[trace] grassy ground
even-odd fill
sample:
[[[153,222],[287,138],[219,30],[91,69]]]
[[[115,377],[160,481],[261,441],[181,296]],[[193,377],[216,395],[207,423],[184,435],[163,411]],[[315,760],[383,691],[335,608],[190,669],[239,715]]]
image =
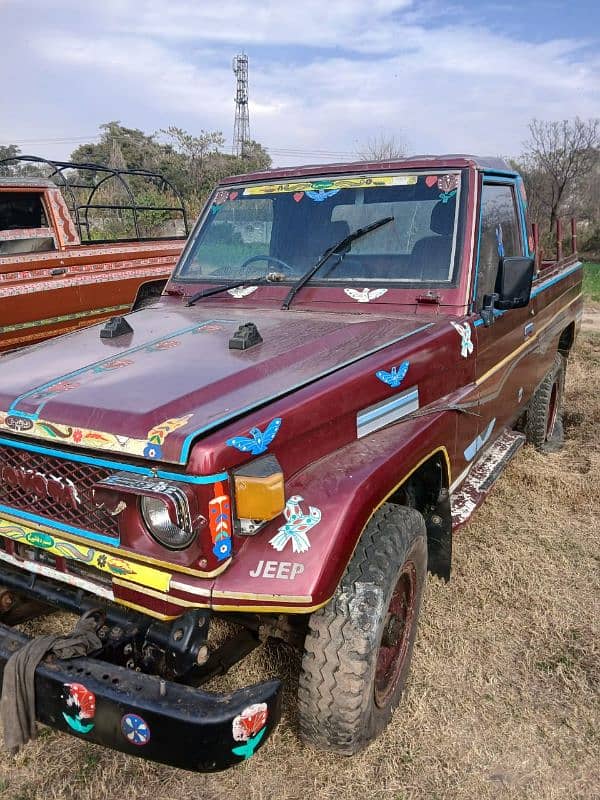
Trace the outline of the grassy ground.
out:
[[[584,294],[590,299],[596,302],[600,302],[600,263],[584,262],[584,275],[583,286]]]
[[[359,756],[349,759],[314,752],[300,745],[295,734],[294,693],[299,659],[282,644],[261,649],[219,684],[224,688],[282,673],[288,686],[283,722],[262,751],[246,764],[216,776],[195,775],[130,758],[45,729],[19,756],[0,755],[0,797],[21,800],[132,798],[139,800],[232,800],[299,800],[306,797],[327,800],[563,800],[599,798],[600,790],[600,738],[599,579],[600,527],[598,523],[597,477],[600,473],[600,335],[582,334],[570,364],[567,390],[566,447],[559,455],[543,456],[528,447],[521,451],[474,519],[456,536],[454,576],[449,585],[432,578],[428,586],[408,691],[387,732]],[[53,628],[55,620],[36,624],[37,630]]]

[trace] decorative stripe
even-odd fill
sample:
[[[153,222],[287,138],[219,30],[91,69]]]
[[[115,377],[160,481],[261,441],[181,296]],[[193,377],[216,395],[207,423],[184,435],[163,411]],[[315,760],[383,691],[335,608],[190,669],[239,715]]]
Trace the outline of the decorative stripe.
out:
[[[50,528],[73,534],[82,538],[116,546],[120,544],[120,538],[106,536],[50,519],[26,512],[1,504],[0,505],[0,511],[30,522],[44,525]]]
[[[218,576],[227,569],[231,562],[231,558],[225,561],[212,571],[205,571],[197,569],[171,562],[163,561],[159,559],[141,554],[135,553],[134,557],[136,561],[145,564],[149,564],[171,572],[186,575],[190,575],[196,578],[207,579],[214,578]],[[110,553],[120,557],[124,552],[122,548],[104,544],[102,550],[106,553]],[[51,534],[55,532],[44,523],[39,525],[37,530],[43,532]],[[72,541],[76,544],[81,543],[76,537],[65,532],[61,535],[68,541]],[[21,526],[21,522],[16,518],[12,519],[8,512],[3,519]]]
[[[84,564],[104,572],[114,577],[122,577],[143,587],[153,588],[164,591],[168,590],[171,574],[154,568],[136,563],[120,556],[113,556],[83,544],[78,544],[32,528],[6,520],[0,517],[0,535],[21,543],[40,549],[58,556]]]
[[[0,326],[0,334],[8,333],[29,328],[47,326],[77,319],[87,318],[102,314],[106,314],[130,309],[131,304],[121,305],[101,308],[43,319],[29,322],[17,323],[10,325]]]
[[[513,351],[499,362],[492,367],[484,374],[476,379],[475,384],[480,385],[503,366],[517,356],[521,352],[532,345],[536,341],[543,331],[547,329],[560,315],[574,303],[580,299],[582,295],[579,295],[564,306],[549,320]]]
[[[161,601],[182,607],[188,607],[197,608],[199,607],[208,608],[210,604],[197,601],[190,601],[172,595],[167,592],[162,592],[144,587],[143,588],[126,580],[122,579],[114,578],[113,585],[118,586],[131,591],[134,591],[139,594],[143,593],[145,597],[150,597],[161,600]]]
[[[0,444],[27,451],[43,454],[73,462],[89,464],[119,471],[123,471],[150,477],[159,477],[184,483],[205,485],[227,480],[228,476],[226,472],[203,476],[198,476],[150,468],[94,457],[82,455],[78,453],[71,453],[40,445],[34,445],[18,440],[7,439],[0,436]]]
[[[274,594],[270,595],[266,594],[239,593],[222,590],[213,590],[211,597],[225,599],[254,600],[268,602],[286,602],[309,603],[312,601],[312,596],[302,595],[298,596],[278,594]]]
[[[402,393],[392,400],[388,400],[378,403],[363,410],[357,414],[357,437],[359,438],[387,425],[413,412],[419,408],[419,399],[418,386]]]
[[[544,281],[540,284],[534,287],[531,292],[531,297],[533,298],[546,289],[567,277],[583,267],[581,262],[577,262],[576,264],[555,276]]]

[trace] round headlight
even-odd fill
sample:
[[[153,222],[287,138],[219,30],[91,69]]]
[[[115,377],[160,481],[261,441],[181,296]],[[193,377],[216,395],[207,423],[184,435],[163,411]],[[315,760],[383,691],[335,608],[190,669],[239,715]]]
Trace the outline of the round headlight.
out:
[[[187,547],[192,541],[195,535],[193,531],[186,531],[176,526],[171,520],[167,506],[162,500],[144,495],[141,499],[141,513],[148,530],[155,540],[160,544],[172,550],[178,550]]]

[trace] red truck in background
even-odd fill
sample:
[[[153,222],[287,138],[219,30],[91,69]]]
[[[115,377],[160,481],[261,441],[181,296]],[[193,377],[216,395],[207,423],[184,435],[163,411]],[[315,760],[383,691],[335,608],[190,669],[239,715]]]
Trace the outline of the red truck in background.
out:
[[[265,744],[280,718],[281,681],[271,679],[224,694],[198,688],[239,661],[269,636],[284,639],[303,652],[297,697],[300,736],[314,747],[354,754],[382,731],[400,700],[408,673],[427,572],[450,578],[453,534],[483,501],[509,461],[526,441],[543,451],[559,447],[565,370],[582,315],[582,266],[575,253],[557,261],[536,263],[523,182],[502,160],[453,155],[279,169],[222,180],[209,200],[157,305],[2,358],[0,373],[0,585],[5,612],[0,617],[0,668],[28,639],[13,627],[11,614],[41,604],[81,614],[96,612],[102,646],[85,658],[40,664],[36,673],[37,719],[66,733],[172,766],[211,772],[244,762]],[[210,634],[215,618],[227,620],[227,636]]]
[[[137,309],[160,295],[183,246],[188,230],[185,209],[178,191],[161,176],[145,170],[119,170],[97,165],[50,161],[29,156],[3,160],[0,164],[42,164],[50,168],[53,180],[25,176],[0,177],[0,352],[30,344],[89,325],[114,315]],[[176,204],[137,204],[131,181],[167,187]],[[148,214],[177,217],[177,223],[166,236],[145,237],[142,222]],[[107,217],[125,219],[122,232],[132,229],[135,238],[102,237],[102,226],[106,227]],[[118,187],[117,197],[106,198],[111,182]],[[90,177],[82,183],[81,175]],[[101,227],[93,230],[99,219]]]

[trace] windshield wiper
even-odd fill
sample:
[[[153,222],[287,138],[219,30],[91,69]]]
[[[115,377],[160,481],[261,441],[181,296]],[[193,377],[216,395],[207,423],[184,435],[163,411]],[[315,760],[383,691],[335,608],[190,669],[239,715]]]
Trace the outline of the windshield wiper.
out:
[[[280,273],[272,272],[261,278],[245,279],[238,280],[200,291],[191,296],[186,305],[191,307],[200,299],[227,291],[231,289],[249,286],[260,286],[268,283],[280,281],[284,276]]]
[[[342,251],[342,256],[332,269],[336,267],[350,248],[351,243],[382,226],[394,220],[394,216],[389,216],[378,220],[349,234],[337,243],[328,248],[313,266],[303,274],[291,288],[286,297],[281,307],[282,310],[288,310],[294,298],[301,288],[306,284],[334,253]]]

